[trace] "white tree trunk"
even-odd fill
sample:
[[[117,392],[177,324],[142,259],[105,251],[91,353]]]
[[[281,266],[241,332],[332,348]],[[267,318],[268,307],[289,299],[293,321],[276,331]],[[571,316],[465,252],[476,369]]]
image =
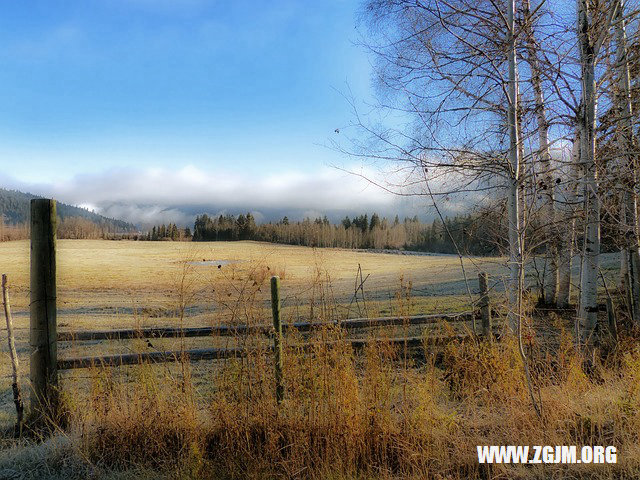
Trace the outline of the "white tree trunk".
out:
[[[511,333],[515,334],[518,330],[519,318],[518,305],[521,294],[520,275],[522,264],[521,230],[519,204],[520,182],[520,155],[518,145],[519,134],[518,117],[518,100],[516,50],[514,32],[515,0],[509,0],[508,5],[508,31],[507,35],[509,80],[508,89],[508,122],[510,143],[509,156],[511,170],[510,174],[507,196],[508,222],[508,234],[510,250],[509,263],[509,281],[507,287],[509,306],[508,323]]]
[[[557,305],[561,308],[566,308],[570,306],[571,286],[572,276],[571,276],[575,237],[575,228],[576,181],[579,177],[578,172],[579,168],[581,143],[579,130],[577,130],[573,145],[571,158],[569,179],[566,190],[564,194],[564,206],[562,210],[563,225],[567,228],[560,238],[558,272]]]
[[[538,152],[538,159],[543,180],[542,189],[543,203],[541,213],[545,224],[546,247],[544,285],[544,302],[550,304],[556,304],[558,281],[558,244],[560,240],[560,236],[557,231],[556,216],[555,191],[549,146],[549,125],[546,114],[546,108],[542,82],[541,68],[538,53],[538,46],[535,40],[530,13],[530,0],[523,0],[525,22],[523,27],[526,38],[527,59],[531,72],[531,82],[534,94],[539,147]]]
[[[591,40],[591,31],[592,27],[587,6],[587,0],[578,0],[578,30],[580,57],[582,73],[582,107],[578,120],[581,138],[581,159],[584,193],[585,233],[583,241],[583,248],[580,303],[579,308],[579,326],[580,336],[583,343],[591,343],[592,337],[597,321],[597,297],[599,262],[600,246],[600,201],[595,156],[596,85],[595,78],[595,62],[596,52]]]
[[[621,248],[620,263],[620,286],[622,291],[625,292],[628,298],[629,305],[632,309],[631,303],[632,299],[631,300],[630,286],[629,282],[630,262],[629,250],[625,247]],[[620,195],[620,216],[619,220],[621,225],[622,234],[624,237],[625,231],[625,227],[627,223],[627,211],[626,192],[622,191]]]

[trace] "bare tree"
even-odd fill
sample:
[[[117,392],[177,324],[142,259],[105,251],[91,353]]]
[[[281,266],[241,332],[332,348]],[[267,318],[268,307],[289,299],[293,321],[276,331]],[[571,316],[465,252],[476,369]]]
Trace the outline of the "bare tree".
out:
[[[597,295],[599,267],[600,243],[601,208],[596,159],[596,80],[595,67],[602,44],[605,39],[617,8],[615,4],[600,11],[594,8],[588,0],[577,0],[577,30],[581,70],[582,101],[578,119],[578,128],[580,132],[580,158],[583,176],[585,224],[581,273],[579,315],[579,329],[581,340],[590,344],[597,321]],[[603,20],[601,14],[605,13],[607,17]],[[599,24],[595,23],[598,17]]]
[[[616,67],[618,80],[617,109],[619,117],[617,121],[617,135],[618,151],[622,160],[621,171],[618,177],[622,184],[622,196],[620,204],[620,220],[624,241],[624,247],[621,253],[621,274],[627,295],[630,300],[630,307],[634,321],[640,324],[640,258],[638,230],[637,179],[637,149],[633,129],[633,109],[632,105],[630,72],[626,33],[625,0],[617,0],[617,11],[615,25],[616,53]]]
[[[489,0],[417,0],[370,0],[365,5],[367,21],[378,41],[376,45],[366,44],[378,61],[378,81],[386,95],[382,108],[410,115],[415,120],[411,129],[374,128],[357,118],[358,126],[368,133],[373,142],[362,146],[362,157],[405,163],[409,171],[422,173],[417,178],[430,183],[429,194],[441,199],[448,195],[499,189],[506,199],[509,246],[509,273],[506,285],[510,307],[509,320],[510,331],[516,333],[518,323],[517,311],[523,284],[524,198],[521,190],[527,174],[522,168],[524,147],[519,118],[522,114],[517,67],[518,38],[515,1],[500,3]]]
[[[518,332],[521,312],[521,299],[523,284],[523,264],[522,257],[523,231],[521,226],[520,207],[520,187],[521,177],[520,173],[521,157],[518,111],[518,91],[515,28],[515,0],[509,0],[507,8],[507,30],[506,41],[508,48],[508,90],[507,95],[508,111],[510,175],[507,200],[509,244],[510,249],[509,265],[510,277],[507,289],[510,306],[509,315],[509,325],[512,332]]]
[[[566,308],[570,306],[572,270],[572,261],[574,253],[574,246],[576,234],[576,207],[577,201],[576,196],[577,180],[579,176],[578,170],[580,163],[580,131],[577,130],[574,137],[568,173],[569,177],[563,192],[564,199],[560,207],[561,211],[559,215],[565,229],[563,233],[560,237],[558,252],[558,278],[556,299],[557,305],[561,308]]]
[[[411,186],[415,194],[426,179],[430,196],[439,199],[470,192],[499,191],[504,202],[509,248],[507,290],[509,309],[509,330],[517,333],[525,262],[543,252],[547,260],[543,283],[545,301],[569,307],[572,283],[572,258],[577,250],[581,256],[578,311],[576,325],[582,344],[591,341],[597,319],[601,221],[603,201],[610,218],[611,193],[603,191],[617,174],[595,143],[603,118],[596,107],[603,94],[603,67],[598,64],[608,50],[612,25],[616,28],[618,99],[619,116],[612,119],[618,132],[616,151],[625,152],[625,171],[634,173],[625,188],[624,208],[629,258],[639,251],[636,184],[637,148],[633,134],[633,102],[623,20],[630,17],[622,0],[577,0],[574,12],[565,3],[525,0],[370,0],[365,3],[366,17],[376,42],[365,42],[377,62],[377,79],[384,96],[379,107],[385,112],[394,112],[413,121],[396,128],[363,120],[356,111],[357,126],[368,134],[368,141],[353,149],[366,158],[394,162],[408,176],[394,186]],[[638,288],[631,296],[640,297],[640,266],[628,261]],[[552,146],[555,142],[571,154],[552,157]],[[561,4],[561,15],[552,9]]]
[[[523,23],[522,30],[526,52],[526,60],[530,69],[530,80],[534,94],[535,115],[537,124],[538,140],[537,162],[540,168],[543,178],[540,186],[542,190],[544,199],[542,209],[543,222],[545,223],[545,240],[546,260],[544,282],[544,302],[550,304],[555,304],[557,299],[559,253],[557,249],[560,237],[557,227],[555,196],[555,185],[551,160],[549,133],[550,126],[547,117],[547,108],[543,86],[543,68],[540,58],[541,47],[536,39],[534,28],[536,17],[529,0],[523,0]],[[543,5],[540,2],[539,8]]]

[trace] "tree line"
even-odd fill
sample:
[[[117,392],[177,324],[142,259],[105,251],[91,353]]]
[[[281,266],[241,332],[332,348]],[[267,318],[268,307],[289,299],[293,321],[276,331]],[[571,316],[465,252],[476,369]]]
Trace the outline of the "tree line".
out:
[[[0,188],[0,215],[6,225],[17,226],[22,226],[29,222],[30,208],[30,200],[40,197],[15,190],[9,190]],[[121,232],[134,232],[137,228],[132,224],[124,221],[102,216],[86,209],[66,204],[62,202],[57,202],[56,207],[59,219],[64,220],[68,218],[80,218],[91,222],[100,225],[100,229],[110,233]]]
[[[120,238],[124,236],[128,238],[136,238],[137,235],[128,233],[124,234],[120,233],[118,227],[109,221],[96,222],[82,217],[69,216],[63,218],[57,217],[57,237],[61,239],[109,239]],[[0,241],[24,240],[30,238],[30,228],[28,222],[24,222],[14,223],[5,221],[4,215],[0,215]]]
[[[326,216],[313,219],[307,218],[301,221],[290,221],[287,216],[276,222],[257,224],[252,213],[236,215],[220,215],[216,217],[205,214],[196,217],[192,236],[189,228],[182,230],[174,224],[154,226],[142,239],[151,240],[232,241],[249,240],[305,246],[362,249],[401,249],[442,253],[455,253],[459,251],[474,255],[498,254],[503,246],[499,235],[500,227],[487,220],[487,215],[462,215],[426,223],[419,221],[418,217],[400,219],[397,215],[391,220],[374,213],[352,217],[346,216],[340,223],[331,223]]]
[[[134,239],[141,239],[151,241],[188,241],[192,239],[191,231],[189,227],[184,228],[180,228],[174,223],[169,223],[168,225],[162,224],[155,226],[153,226],[151,230],[147,232],[146,236],[138,236]]]

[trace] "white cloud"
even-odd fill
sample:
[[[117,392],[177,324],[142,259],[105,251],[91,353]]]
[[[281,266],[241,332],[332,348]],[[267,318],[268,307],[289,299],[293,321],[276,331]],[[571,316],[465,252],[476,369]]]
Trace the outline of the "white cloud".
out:
[[[253,211],[258,219],[267,219],[275,213],[297,212],[297,216],[370,212],[389,212],[397,210],[398,198],[386,192],[360,177],[332,168],[326,167],[311,173],[293,171],[276,173],[266,176],[255,175],[250,172],[208,171],[189,165],[175,171],[164,168],[132,169],[114,169],[99,173],[77,175],[68,180],[51,184],[28,185],[20,184],[15,187],[56,198],[63,202],[78,205],[89,205],[98,212],[107,216],[144,224],[160,221],[182,223],[190,223],[196,213],[206,212],[215,213]],[[375,172],[365,170],[364,175],[374,178]]]
[[[360,178],[332,169],[324,169],[314,174],[296,172],[280,173],[264,177],[253,176],[249,173],[208,172],[192,166],[186,166],[176,172],[166,169],[130,170],[113,170],[104,174],[75,176],[72,180],[52,187],[52,192],[61,197],[71,198],[78,202],[101,204],[115,202],[131,202],[139,204],[180,204],[209,205],[221,208],[237,207],[252,208],[280,208],[294,206],[324,210],[348,207],[359,204],[373,206],[389,204],[391,197]]]
[[[434,211],[418,182],[406,190],[418,195],[409,197],[393,195],[365,179],[369,179],[381,185],[398,185],[407,181],[406,172],[383,172],[365,167],[356,167],[357,176],[328,166],[314,172],[284,171],[265,176],[248,171],[208,171],[190,164],[177,170],[162,168],[124,168],[107,170],[101,173],[81,174],[66,180],[44,184],[18,182],[9,178],[0,179],[3,186],[55,198],[66,203],[85,206],[103,215],[146,226],[159,222],[191,225],[197,213],[215,214],[251,212],[258,221],[269,221],[286,215],[292,220],[327,215],[335,221],[347,215],[377,212],[385,216],[409,216],[418,215],[426,219],[434,218]],[[462,213],[472,202],[467,195],[439,197],[440,207],[444,214]],[[443,185],[440,178],[431,185]]]
[[[179,225],[187,225],[193,223],[193,217],[176,208],[164,207],[157,205],[140,206],[135,204],[107,203],[98,209],[98,213],[106,217],[118,219],[141,225],[147,225],[163,223],[175,223]]]

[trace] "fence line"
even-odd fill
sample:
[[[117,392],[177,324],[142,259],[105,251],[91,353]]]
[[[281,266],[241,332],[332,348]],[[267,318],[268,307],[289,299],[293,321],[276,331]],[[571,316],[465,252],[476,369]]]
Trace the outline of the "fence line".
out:
[[[274,330],[271,324],[249,325],[226,325],[182,328],[178,327],[151,327],[139,329],[122,329],[95,331],[65,332],[58,332],[56,341],[63,342],[99,340],[122,340],[144,338],[226,336],[235,336],[251,334],[271,335]],[[283,333],[293,329],[300,332],[306,332],[324,327],[337,326],[347,330],[364,328],[369,327],[432,324],[442,321],[454,323],[459,322],[471,321],[474,316],[474,312],[463,312],[456,314],[443,314],[421,315],[402,317],[385,317],[349,319],[340,321],[320,322],[301,322],[286,324],[282,324]]]
[[[274,345],[265,345],[264,347],[248,348],[241,347],[223,348],[211,348],[171,351],[160,351],[71,358],[59,359],[57,365],[59,370],[99,367],[111,367],[142,364],[143,363],[161,363],[187,361],[214,360],[222,360],[247,357],[252,353],[274,353]],[[444,335],[424,337],[383,338],[367,339],[349,339],[321,342],[308,342],[284,346],[303,351],[308,351],[319,345],[336,345],[342,342],[349,343],[354,350],[361,350],[370,344],[382,343],[413,348],[419,347],[425,344],[436,345],[455,340],[459,340],[470,337],[472,333],[460,333],[452,335]]]

